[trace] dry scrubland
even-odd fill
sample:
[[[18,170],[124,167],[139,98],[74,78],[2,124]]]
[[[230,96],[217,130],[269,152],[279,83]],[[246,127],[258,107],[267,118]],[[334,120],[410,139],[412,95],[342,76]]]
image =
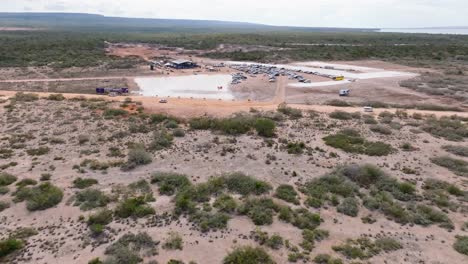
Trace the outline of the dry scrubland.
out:
[[[439,119],[401,111],[370,115],[340,112],[328,114],[301,111],[282,105],[274,112],[259,112],[255,110],[223,119],[199,118],[184,120],[160,114],[146,115],[139,103],[128,100],[120,105],[106,101],[78,98],[66,100],[58,94],[43,99],[33,94],[19,93],[11,98],[0,98],[1,137],[0,142],[0,260],[6,263],[286,263],[462,263],[468,262],[468,145],[464,142],[468,134],[467,120],[454,116]]]

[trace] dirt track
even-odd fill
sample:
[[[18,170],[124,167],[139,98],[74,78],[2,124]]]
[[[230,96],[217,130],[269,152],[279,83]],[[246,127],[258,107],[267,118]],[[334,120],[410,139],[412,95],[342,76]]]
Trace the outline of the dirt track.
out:
[[[129,96],[113,97],[79,94],[63,94],[67,98],[74,98],[78,97],[93,98],[104,98],[102,99],[118,102],[123,102],[126,98],[130,98],[134,101],[142,102],[143,106],[147,112],[154,113],[164,113],[184,118],[188,118],[206,115],[220,117],[228,116],[240,112],[248,112],[253,108],[258,110],[267,111],[275,111],[282,101],[281,91],[280,96],[271,102],[235,101],[207,100],[170,98],[168,104],[163,104],[159,103],[159,98],[155,97]],[[330,113],[337,110],[348,112],[363,112],[363,107],[339,107],[324,105],[287,104],[291,107],[307,111],[311,110],[324,113]],[[468,117],[468,112],[438,111],[431,111],[407,109],[407,114],[419,113],[424,115],[445,116],[457,115],[463,117]],[[399,109],[389,108],[382,109],[374,109],[374,113],[377,114],[386,111],[394,112]],[[13,96],[17,93],[13,91],[0,91],[0,96]],[[53,93],[37,93],[43,98]],[[278,87],[284,87],[279,84]]]

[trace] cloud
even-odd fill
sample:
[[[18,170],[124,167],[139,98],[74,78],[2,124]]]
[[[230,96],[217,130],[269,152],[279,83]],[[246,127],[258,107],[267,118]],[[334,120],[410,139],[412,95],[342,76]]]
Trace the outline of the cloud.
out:
[[[9,1],[0,4],[0,11],[22,11],[27,10],[44,12],[49,11],[99,13],[103,15],[160,18],[208,19],[251,22],[279,25],[308,26],[353,27],[413,27],[436,26],[468,25],[468,5],[466,0],[447,0],[443,1],[429,0],[332,0],[203,0],[82,0],[19,0]]]

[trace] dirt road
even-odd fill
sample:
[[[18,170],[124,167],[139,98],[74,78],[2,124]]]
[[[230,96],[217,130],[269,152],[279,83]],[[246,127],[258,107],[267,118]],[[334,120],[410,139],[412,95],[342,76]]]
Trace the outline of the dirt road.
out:
[[[279,97],[271,102],[239,101],[205,100],[195,99],[170,98],[167,104],[163,104],[159,103],[160,98],[154,97],[130,96],[112,97],[84,94],[62,94],[67,98],[74,98],[78,97],[91,98],[102,98],[106,100],[117,102],[123,102],[126,98],[130,98],[134,101],[141,102],[146,111],[150,113],[164,113],[184,118],[196,117],[205,115],[219,117],[225,117],[240,112],[249,112],[252,108],[264,111],[273,111],[277,109],[278,105],[282,102]],[[297,108],[306,111],[312,110],[324,113],[330,113],[337,110],[348,112],[363,112],[363,107],[339,107],[324,105],[289,104],[290,107]],[[429,111],[408,109],[410,110],[405,111],[409,114],[418,113],[425,115],[433,115],[438,117],[456,115],[468,118],[468,112],[438,111]],[[16,95],[16,91],[0,91],[0,96],[9,97]],[[374,115],[386,111],[394,112],[399,109],[388,108],[383,109],[374,109]],[[37,93],[43,98],[53,93]]]
[[[0,80],[0,83],[13,83],[32,82],[54,82],[71,81],[75,81],[96,80],[105,80],[120,79],[124,78],[129,79],[133,79],[137,77],[138,76],[107,76],[103,77],[90,77],[70,78],[54,78],[34,79],[24,79],[4,80]]]

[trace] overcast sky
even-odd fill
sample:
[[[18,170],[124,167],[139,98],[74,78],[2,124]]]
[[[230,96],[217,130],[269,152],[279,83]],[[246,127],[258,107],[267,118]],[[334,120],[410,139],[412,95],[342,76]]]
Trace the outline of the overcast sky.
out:
[[[468,26],[468,0],[234,0],[75,0],[0,0],[0,12],[73,12],[94,13],[112,16],[156,18],[202,19],[250,22],[277,25],[320,27],[381,27],[385,28],[410,27],[459,26]]]

